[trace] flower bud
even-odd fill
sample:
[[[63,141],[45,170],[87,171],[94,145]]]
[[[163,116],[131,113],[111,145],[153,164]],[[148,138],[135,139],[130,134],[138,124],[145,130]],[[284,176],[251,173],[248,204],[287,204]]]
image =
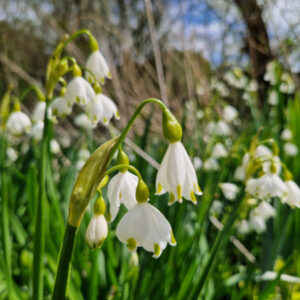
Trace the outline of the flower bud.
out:
[[[105,211],[105,202],[102,196],[101,196],[95,201],[94,208],[94,214],[97,215],[103,215]]]
[[[119,165],[122,164],[129,165],[129,159],[127,155],[124,151],[120,149],[118,152],[117,160],[117,164]],[[125,168],[120,169],[121,172],[125,172],[129,169]]]
[[[101,246],[103,242],[106,238],[107,237],[108,229],[107,222],[103,214],[99,215],[95,214],[92,218],[88,226],[86,233],[86,239],[90,247],[93,249],[101,247]]]
[[[149,198],[149,190],[145,182],[141,179],[142,180],[139,180],[136,191],[136,198],[137,202],[141,203],[146,202]]]
[[[68,60],[66,59],[62,59],[59,64],[57,68],[58,76],[58,77],[62,77],[63,76],[67,73],[69,68],[68,64]]]
[[[91,52],[93,52],[99,50],[99,46],[97,41],[93,35],[90,35],[89,38],[89,43]]]
[[[167,109],[163,110],[163,128],[164,136],[171,142],[176,142],[181,141],[182,135],[182,128],[180,124],[172,113]]]
[[[73,70],[73,75],[74,77],[81,76],[82,76],[82,73],[80,68],[76,63],[73,65],[73,69],[72,72]]]

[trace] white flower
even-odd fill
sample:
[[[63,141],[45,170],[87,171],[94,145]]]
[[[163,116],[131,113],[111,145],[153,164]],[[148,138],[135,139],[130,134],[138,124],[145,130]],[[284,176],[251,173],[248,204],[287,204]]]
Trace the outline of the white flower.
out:
[[[248,83],[247,90],[250,92],[256,92],[258,89],[258,84],[256,80],[252,79],[251,81],[250,79],[249,85]]]
[[[295,207],[296,207],[300,208],[300,189],[298,185],[292,180],[289,180],[285,182],[287,188],[287,192],[285,196],[282,198],[282,202],[287,204],[294,208]]]
[[[44,126],[44,122],[42,121],[37,121],[32,127],[30,134],[33,138],[36,141],[40,141],[42,139]]]
[[[176,201],[182,202],[182,196],[188,200],[190,200],[194,203],[196,203],[196,199],[195,195],[202,195],[200,188],[197,181],[197,176],[191,161],[182,143],[180,142],[176,142],[174,143],[170,143],[158,171],[156,179],[156,190],[158,195],[168,192],[170,193],[170,198],[169,205]]]
[[[168,243],[173,246],[177,244],[173,236],[172,229],[167,219],[153,206],[146,202],[142,203],[138,203],[125,214],[119,223],[116,230],[116,235],[120,241],[127,244],[130,250],[136,250],[137,247],[142,246],[146,250],[154,253],[153,257],[158,258],[166,247]]]
[[[95,50],[97,51],[92,52],[88,58],[87,60],[86,67],[88,69],[93,73],[97,80],[103,84],[105,80],[105,77],[109,79],[111,79],[111,73],[107,64],[107,63],[102,54],[99,50]],[[88,81],[93,82],[94,80],[90,73],[88,71],[86,74]]]
[[[273,90],[269,93],[268,98],[268,103],[271,105],[276,106],[279,102],[279,97],[277,91]]]
[[[119,113],[117,107],[113,101],[110,98],[103,94],[97,94],[94,100],[90,104],[88,109],[90,117],[94,124],[99,122],[100,121],[104,124],[108,124],[114,115],[116,119],[120,119]]]
[[[266,225],[265,220],[260,216],[256,216],[253,212],[252,214],[253,210],[250,214],[249,222],[250,226],[250,228],[254,230],[258,233],[261,233],[265,231],[266,229]]]
[[[238,225],[238,226],[237,230],[239,234],[243,235],[248,234],[251,230],[251,226],[249,222],[250,221],[245,220],[241,220]]]
[[[220,183],[219,185],[222,191],[222,192],[227,200],[234,200],[239,192],[239,189],[237,185],[230,183]]]
[[[108,233],[108,229],[106,220],[103,214],[99,215],[95,214],[92,218],[88,226],[86,233],[86,239],[88,243],[91,248],[99,248],[107,236]]]
[[[86,162],[86,160],[83,160],[79,159],[76,163],[75,167],[77,171],[80,171],[82,169]]]
[[[282,197],[286,194],[287,190],[286,186],[282,180],[278,175],[271,173],[270,174],[266,174],[259,178],[255,179],[251,179],[247,181],[246,186],[246,191],[251,195],[259,198],[265,200],[263,199],[268,199],[272,197],[277,197],[281,198]]]
[[[293,135],[290,129],[286,128],[282,131],[281,135],[281,139],[287,141],[292,139],[293,137]]]
[[[73,103],[67,101],[66,98],[62,97],[56,97],[51,104],[52,112],[53,110],[53,115],[59,116],[60,117],[64,117],[71,114],[72,110],[72,107]]]
[[[226,157],[228,156],[228,152],[225,147],[222,143],[218,143],[216,144],[215,144],[212,150],[212,154],[211,155],[212,157],[217,159],[220,158]]]
[[[16,150],[11,147],[10,147],[6,149],[6,154],[9,162],[12,163],[16,161],[18,157],[18,152],[17,154]]]
[[[220,120],[217,122],[209,122],[206,127],[207,133],[211,135],[228,136],[232,135],[232,131],[229,125],[224,120]]]
[[[85,161],[89,158],[90,154],[90,151],[88,149],[84,148],[80,149],[78,153],[78,157],[80,160],[84,160]]]
[[[130,209],[137,203],[135,195],[138,182],[138,177],[130,172],[126,171],[127,172],[120,172],[111,179],[108,185],[108,196],[110,207],[111,221],[114,220],[119,210],[121,203],[123,203],[128,210]]]
[[[197,170],[201,168],[203,164],[203,163],[200,157],[194,157],[193,160],[193,164],[195,169]]]
[[[37,122],[42,121],[44,120],[44,116],[46,107],[46,102],[44,101],[39,101],[36,105],[33,111],[32,118],[31,118],[33,122]],[[53,119],[52,112],[52,108],[50,107],[52,106],[48,107],[48,111],[47,115],[48,119]]]
[[[240,181],[244,181],[245,179],[246,174],[245,173],[244,167],[241,165],[242,166],[238,166],[235,171],[234,174],[233,178],[236,180]]]
[[[224,109],[223,110],[223,119],[227,122],[231,122],[238,117],[238,112],[234,107],[230,105],[226,105]]]
[[[218,162],[215,158],[211,157],[207,159],[204,163],[204,168],[205,170],[214,171],[218,171],[220,167],[219,163]]]
[[[279,88],[281,92],[289,94],[293,93],[295,90],[295,84],[294,84],[292,76],[288,73],[287,74],[286,72],[282,74],[281,79],[282,81]]]
[[[223,210],[223,202],[222,202],[218,200],[214,200],[210,209],[210,213],[213,214],[221,214]]]
[[[74,123],[79,127],[83,129],[89,129],[93,128],[93,125],[92,125],[90,120],[88,116],[84,113],[80,113],[82,114],[77,115],[74,120]]]
[[[295,144],[291,143],[286,143],[285,145],[284,143],[283,149],[286,154],[290,156],[296,156],[298,153],[298,148]]]
[[[13,112],[9,117],[6,124],[6,129],[7,127],[8,132],[15,136],[19,136],[23,134],[23,133],[27,133],[29,132],[31,127],[31,123],[29,117],[24,113],[20,111],[16,112]]]
[[[267,221],[270,217],[274,217],[276,215],[276,211],[273,206],[268,203],[269,202],[263,201],[253,210],[253,213],[257,216],[259,216],[265,220],[263,221]]]
[[[95,96],[95,92],[91,86],[84,78],[80,76],[76,76],[68,83],[65,95],[65,97],[70,106],[76,102],[82,105],[84,105],[88,103],[93,100]]]
[[[58,154],[60,151],[60,147],[57,141],[53,139],[50,141],[50,150],[52,154]]]

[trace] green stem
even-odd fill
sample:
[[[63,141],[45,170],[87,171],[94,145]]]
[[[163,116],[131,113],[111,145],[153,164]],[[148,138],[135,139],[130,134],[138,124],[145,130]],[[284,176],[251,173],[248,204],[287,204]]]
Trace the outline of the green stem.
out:
[[[46,106],[44,118],[44,124],[41,154],[40,160],[39,179],[39,190],[37,208],[35,224],[34,247],[33,275],[33,299],[39,300],[43,298],[43,260],[45,249],[45,216],[46,194],[46,170],[48,155],[48,147],[49,143],[48,138],[48,133],[49,121],[47,117],[48,111],[49,101],[46,101]]]
[[[67,287],[71,266],[71,261],[73,250],[75,240],[77,231],[77,227],[74,227],[68,224],[66,226],[63,243],[60,251],[58,267],[55,280],[55,284],[52,299],[55,300],[61,300],[66,299]]]
[[[210,255],[198,280],[196,280],[190,293],[188,299],[196,299],[200,294],[204,286],[206,281],[213,270],[217,261],[217,256],[220,249],[223,244],[223,246],[229,241],[230,231],[232,226],[235,220],[239,209],[244,198],[242,196],[237,200],[236,200],[235,204],[227,221],[223,229],[219,232],[217,237],[210,252]]]
[[[163,111],[167,109],[167,108],[163,103],[163,102],[158,99],[154,98],[149,98],[145,100],[137,107],[137,108],[128,122],[126,126],[123,130],[118,140],[112,149],[109,161],[113,158],[114,154],[116,151],[121,145],[125,139],[128,133],[133,125],[139,114],[145,105],[149,103],[154,103],[160,106],[160,107]]]
[[[4,164],[6,156],[6,140],[3,134],[2,134],[0,143],[1,147],[1,155],[0,159],[1,165],[1,192],[2,204],[1,215],[2,223],[1,221],[2,227],[2,240],[4,253],[7,285],[8,299],[13,299],[13,286],[11,266],[11,244],[9,226],[9,209],[8,200],[9,202],[7,187],[7,180],[5,166]]]
[[[108,175],[113,172],[121,169],[125,169],[125,168],[133,172],[139,179],[140,181],[142,178],[140,172],[134,167],[130,165],[124,164],[121,164],[117,165],[111,168],[105,172],[105,175]]]

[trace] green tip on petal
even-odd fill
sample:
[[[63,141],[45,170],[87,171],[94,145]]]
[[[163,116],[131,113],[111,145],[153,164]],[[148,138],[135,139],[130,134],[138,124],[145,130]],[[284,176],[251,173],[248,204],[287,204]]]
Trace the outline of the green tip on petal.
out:
[[[177,191],[178,201],[181,202],[182,202],[182,189],[181,185],[178,185],[177,187]]]
[[[161,253],[161,251],[160,247],[156,242],[154,245],[154,255],[152,256],[157,257],[159,257]]]
[[[168,205],[172,205],[175,201],[175,197],[173,193],[171,191],[169,200]]]
[[[192,201],[195,205],[197,202],[194,191],[191,191],[190,196],[192,200]]]
[[[171,233],[171,241],[170,245],[173,246],[175,246],[177,243],[173,233],[173,230]]]
[[[160,194],[162,190],[162,185],[159,183],[157,188],[157,192],[155,193]]]
[[[129,238],[127,241],[127,245],[128,249],[132,251],[136,250],[137,246],[136,241],[134,238]]]

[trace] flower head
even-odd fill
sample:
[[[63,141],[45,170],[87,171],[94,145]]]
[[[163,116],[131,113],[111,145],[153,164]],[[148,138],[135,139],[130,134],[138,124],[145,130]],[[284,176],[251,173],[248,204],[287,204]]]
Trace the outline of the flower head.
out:
[[[6,124],[6,127],[8,131],[9,132],[13,135],[15,136],[19,136],[23,134],[23,133],[27,133],[29,132],[31,127],[31,123],[29,117],[24,113],[20,111],[16,111],[18,112],[13,112],[9,117]]]
[[[119,240],[127,245],[130,250],[136,250],[137,247],[141,246],[146,250],[154,253],[153,257],[158,258],[166,247],[168,243],[173,246],[177,244],[174,238],[170,224],[164,216],[152,205],[146,202],[138,203],[125,214],[119,223],[116,230],[116,234]]]
[[[239,192],[239,189],[237,185],[230,183],[220,183],[219,185],[226,199],[230,200],[234,200]]]
[[[127,171],[123,172],[120,172],[111,179],[108,186],[108,196],[110,207],[111,221],[114,220],[118,212],[121,203],[125,205],[128,210],[130,209],[137,203],[135,194],[138,182],[138,177],[135,175]]]
[[[94,75],[99,82],[104,83],[105,78],[111,79],[111,73],[106,61],[103,56],[101,52],[98,50],[92,52],[88,58],[86,65],[86,68],[90,70]],[[93,82],[93,77],[88,73],[86,74],[88,81]]]
[[[62,97],[56,97],[51,104],[52,112],[53,110],[53,115],[59,116],[60,117],[64,117],[71,114],[73,102],[72,103],[67,101],[66,98]]]
[[[292,207],[292,208],[296,207],[300,208],[300,189],[298,185],[292,180],[286,180],[285,183],[287,188],[287,192],[285,196],[282,198],[282,202],[285,203],[286,203]]]
[[[157,174],[156,183],[156,190],[159,195],[169,191],[170,197],[169,205],[176,201],[182,202],[182,196],[187,199],[193,201],[191,202],[196,203],[196,199],[195,195],[202,195],[200,188],[197,181],[197,176],[191,161],[182,143],[181,142],[169,143],[167,151],[164,157]]]
[[[70,106],[76,102],[82,105],[84,105],[88,103],[93,100],[95,96],[95,92],[91,86],[83,77],[79,76],[76,76],[68,83],[65,95],[65,97]]]

